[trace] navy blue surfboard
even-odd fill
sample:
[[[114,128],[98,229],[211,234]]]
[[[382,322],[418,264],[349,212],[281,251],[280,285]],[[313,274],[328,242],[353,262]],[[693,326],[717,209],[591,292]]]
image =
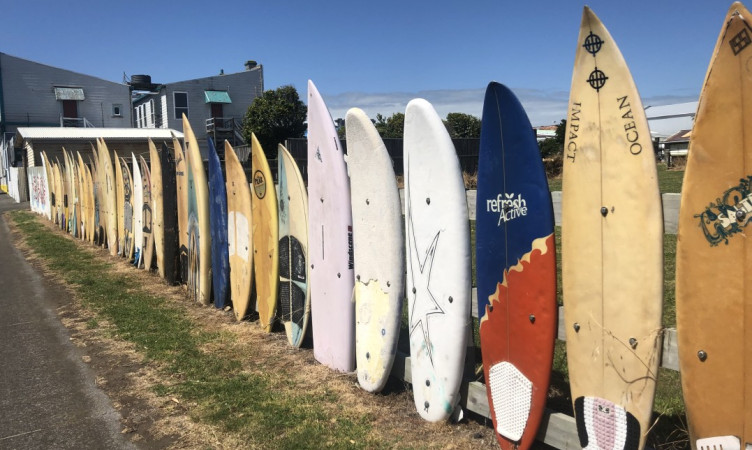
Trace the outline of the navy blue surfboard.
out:
[[[212,237],[212,282],[215,308],[224,308],[228,303],[229,273],[230,268],[229,258],[227,212],[227,199],[225,182],[220,161],[212,139],[208,137],[208,174],[210,225]]]
[[[545,172],[533,129],[523,108],[516,96],[504,85],[492,81],[487,88],[482,117],[476,212],[476,246],[477,292],[482,358],[491,414],[501,448],[528,448],[533,442],[545,408],[553,355],[557,316],[556,293],[556,269],[553,209]],[[514,407],[526,403],[528,408]]]

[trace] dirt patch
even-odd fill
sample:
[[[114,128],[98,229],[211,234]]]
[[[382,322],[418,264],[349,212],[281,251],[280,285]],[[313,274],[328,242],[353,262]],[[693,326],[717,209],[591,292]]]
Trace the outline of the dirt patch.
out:
[[[370,438],[396,443],[400,447],[460,448],[498,448],[489,420],[467,413],[470,417],[457,424],[429,424],[417,414],[409,385],[392,377],[383,393],[372,395],[359,388],[355,374],[336,373],[316,362],[311,348],[296,349],[289,347],[284,332],[264,333],[256,322],[236,322],[232,311],[222,311],[190,301],[184,286],[169,286],[153,272],[138,270],[121,258],[110,256],[106,250],[73,238],[45,220],[38,220],[53,232],[77,242],[79,248],[99,259],[113,263],[113,273],[126,273],[148,292],[165,298],[182,308],[186,315],[204,331],[217,333],[219,337],[203,349],[217,356],[226,355],[237,359],[242,354],[242,371],[286,376],[291,392],[332,393],[339,401],[325,406],[336,419],[338,410],[371,420],[372,429]],[[248,443],[243,437],[194,420],[197,405],[169,396],[157,396],[155,386],[170,383],[154,362],[146,362],[134,345],[119,338],[114,327],[85,308],[72,290],[62,287],[70,293],[71,301],[61,303],[58,311],[62,322],[70,330],[72,342],[83,348],[96,375],[96,382],[108,395],[123,418],[123,433],[131,434],[131,439],[144,448],[232,448],[247,447]],[[8,221],[11,226],[16,244],[33,264],[47,277],[64,286],[65,282],[45,267],[44,261],[37,258],[24,243],[12,221]]]

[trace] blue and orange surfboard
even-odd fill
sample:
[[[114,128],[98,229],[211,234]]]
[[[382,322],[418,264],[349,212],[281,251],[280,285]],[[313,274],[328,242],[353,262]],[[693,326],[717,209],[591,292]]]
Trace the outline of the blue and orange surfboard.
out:
[[[544,411],[552,364],[557,318],[556,291],[556,268],[553,207],[546,177],[535,136],[524,109],[514,94],[502,84],[491,82],[487,88],[483,110],[479,162],[476,219],[476,243],[478,306],[482,357],[489,404],[497,438],[502,448],[528,448],[534,440]]]

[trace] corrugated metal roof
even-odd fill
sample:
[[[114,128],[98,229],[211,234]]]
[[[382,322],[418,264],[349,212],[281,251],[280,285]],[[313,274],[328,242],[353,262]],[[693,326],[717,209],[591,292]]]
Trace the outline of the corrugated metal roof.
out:
[[[644,109],[648,120],[666,117],[687,116],[694,116],[699,102],[695,101],[694,102],[690,102],[666,105],[654,106],[649,106]]]
[[[183,133],[173,129],[151,128],[85,128],[63,127],[19,127],[16,133],[16,145],[19,146],[25,140],[92,140],[98,138],[103,138],[107,140],[136,141],[144,141],[149,138],[163,140],[172,138],[172,134],[179,138],[184,138]]]

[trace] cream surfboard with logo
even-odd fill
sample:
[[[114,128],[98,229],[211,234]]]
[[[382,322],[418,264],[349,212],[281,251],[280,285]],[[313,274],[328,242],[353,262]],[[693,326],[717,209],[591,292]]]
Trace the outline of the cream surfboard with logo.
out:
[[[391,159],[377,130],[366,114],[358,108],[351,108],[346,115],[346,129],[348,148],[347,166],[350,176],[355,274],[356,362],[358,381],[362,388],[370,392],[378,392],[383,388],[389,377],[395,357],[400,329],[405,274],[404,243],[402,232],[402,213],[399,192]]]
[[[562,196],[562,270],[567,353],[571,391],[581,446],[589,448],[643,448],[650,426],[661,347],[661,324],[663,289],[663,221],[655,158],[648,125],[640,98],[625,62],[611,35],[592,11],[585,6],[578,38],[567,121]]]
[[[235,317],[239,322],[248,314],[253,278],[252,223],[252,199],[251,189],[241,163],[231,145],[225,140],[225,157],[228,221],[228,244],[230,268],[230,293]]]
[[[419,414],[426,420],[433,422],[445,420],[462,411],[458,407],[466,352],[468,332],[471,322],[471,260],[469,223],[466,196],[462,173],[453,143],[440,118],[430,103],[422,99],[415,99],[408,103],[405,114],[404,161],[405,188],[406,284],[409,318],[410,354],[414,401]]]
[[[748,134],[752,126],[752,45],[752,14],[740,3],[733,3],[723,23],[704,83],[692,133],[682,192],[677,240],[676,295],[677,328],[682,386],[692,447],[702,449],[743,449],[752,447],[752,343],[745,332],[752,329],[752,289],[748,284],[752,270],[752,243],[746,243],[752,217],[752,137]]]
[[[252,166],[252,211],[254,266],[254,275],[257,297],[257,306],[260,324],[266,332],[270,332],[276,311],[278,291],[277,286],[279,279],[279,250],[277,197],[273,179],[267,159],[261,146],[254,134],[252,134],[252,148],[251,152]]]

